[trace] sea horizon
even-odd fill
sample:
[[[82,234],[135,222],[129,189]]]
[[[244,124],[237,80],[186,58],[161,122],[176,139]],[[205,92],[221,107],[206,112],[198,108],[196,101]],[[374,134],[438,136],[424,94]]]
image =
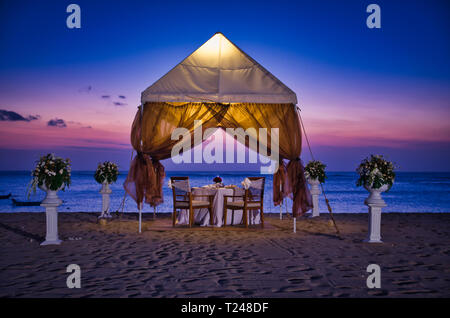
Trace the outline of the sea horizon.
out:
[[[450,172],[418,172],[402,171],[397,173],[393,187],[382,195],[387,204],[382,212],[416,213],[450,213],[450,203],[446,198],[450,190]],[[367,213],[368,209],[364,204],[364,200],[369,194],[364,188],[355,186],[358,178],[356,171],[327,171],[328,178],[324,184],[325,194],[329,200],[334,213]],[[101,212],[101,203],[100,186],[93,178],[94,170],[74,170],[72,174],[72,182],[69,188],[58,194],[64,202],[59,208],[59,212]],[[225,185],[233,184],[239,186],[244,177],[262,175],[257,171],[180,171],[167,170],[163,186],[164,202],[156,208],[157,213],[172,213],[172,198],[171,189],[167,186],[168,177],[178,175],[189,176],[191,187],[198,187],[213,183],[212,179],[219,174],[222,178]],[[31,177],[31,171],[25,170],[1,170],[0,175],[0,195],[11,193],[14,198],[19,201],[27,201],[27,190]],[[122,211],[121,205],[125,194],[123,186],[127,171],[121,170],[117,182],[111,185],[111,212]],[[279,206],[274,206],[272,199],[272,175],[266,175],[266,182],[264,198],[265,213],[279,213]],[[39,206],[29,207],[15,207],[10,200],[2,199],[0,203],[0,213],[11,212],[44,212],[43,208]],[[137,212],[137,205],[128,195],[125,200],[123,212]],[[44,199],[44,192],[38,189],[35,194],[30,195],[30,201],[38,201]],[[320,194],[319,201],[320,213],[328,213],[324,197]],[[286,213],[286,207],[289,213],[292,207],[292,200],[288,198],[283,206],[283,213]],[[143,213],[155,211],[148,204],[144,204]]]
[[[395,173],[450,173],[450,170],[447,171],[443,170],[435,170],[431,171],[425,170],[402,170],[400,171],[396,170]],[[248,172],[260,174],[259,170],[218,170],[219,173],[244,173]],[[179,170],[165,169],[165,172],[187,172],[191,173],[193,172],[195,173],[210,172],[205,170]],[[356,168],[353,170],[327,170],[326,173],[336,173],[343,172],[347,173],[354,172],[356,173]],[[19,170],[15,169],[16,170],[0,170],[0,173],[7,172],[30,172],[34,169],[23,169]],[[91,170],[79,169],[72,169],[72,172],[89,172],[94,173],[95,169]],[[128,170],[119,170],[119,174],[123,175],[128,173]],[[265,174],[268,176],[272,176],[274,174]]]

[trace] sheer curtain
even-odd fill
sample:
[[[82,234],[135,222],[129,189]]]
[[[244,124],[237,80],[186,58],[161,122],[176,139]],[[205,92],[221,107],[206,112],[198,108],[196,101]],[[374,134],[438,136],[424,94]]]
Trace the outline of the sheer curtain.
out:
[[[257,131],[256,136],[250,136],[267,147],[268,151],[278,145],[280,162],[279,168],[274,175],[273,190],[273,198],[275,205],[280,204],[285,196],[290,196],[294,201],[292,214],[296,216],[303,214],[312,208],[312,200],[306,183],[300,158],[302,142],[301,135],[301,128],[295,105],[291,104],[261,104],[249,103],[229,104],[207,103],[174,103],[153,102],[144,104],[144,111],[138,110],[132,126],[131,137],[131,144],[138,154],[132,161],[124,187],[127,192],[138,204],[144,201],[152,206],[156,206],[163,202],[162,188],[165,176],[164,167],[159,161],[171,157],[172,147],[180,140],[171,140],[172,132],[177,128],[186,128],[186,134],[190,135],[191,148],[195,146],[200,142],[193,137],[195,126],[195,120],[201,120],[202,136],[206,129],[218,127],[225,128],[242,128],[244,131],[234,130],[237,136],[243,137],[246,129],[253,128]],[[271,145],[271,128],[278,128],[279,137],[277,145]],[[260,128],[267,128],[267,139],[260,138],[258,132]],[[255,151],[255,143],[249,142],[248,136],[245,140],[245,145]],[[283,159],[290,160],[286,167]]]

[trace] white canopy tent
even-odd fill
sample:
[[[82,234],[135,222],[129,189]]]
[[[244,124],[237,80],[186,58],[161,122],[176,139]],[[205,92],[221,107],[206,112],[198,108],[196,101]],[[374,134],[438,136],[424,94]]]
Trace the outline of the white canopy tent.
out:
[[[142,92],[141,101],[143,106],[146,102],[192,102],[205,101],[221,103],[276,103],[297,104],[296,94],[273,75],[230,41],[221,33],[217,33],[204,44],[152,85]]]
[[[289,112],[282,111],[279,115],[283,118],[276,125],[285,125],[288,118],[293,118],[293,114],[297,115],[297,97],[295,93],[278,79],[219,32],[218,32],[191,54],[141,93],[141,106],[132,128],[132,144],[137,151],[155,157],[167,158],[167,154],[162,156],[161,149],[154,153],[151,147],[154,139],[158,137],[154,134],[150,134],[143,137],[140,125],[148,125],[148,121],[154,125],[158,125],[153,116],[145,117],[144,106],[155,107],[165,107],[157,104],[186,103],[237,104],[257,104],[261,116],[266,116],[266,119],[261,118],[261,122],[267,122],[273,109],[289,107]],[[297,165],[296,159],[301,153],[301,134],[299,121],[295,120],[290,124],[293,131],[285,134],[287,152],[284,157],[289,159],[293,166]],[[137,199],[134,179],[130,178],[128,192],[138,204],[139,214],[139,232],[141,232],[141,215],[143,203],[143,198]],[[235,112],[231,107],[227,110],[228,116],[236,116],[239,120],[246,116],[243,112]],[[148,141],[144,152],[143,138]],[[294,218],[294,233],[296,229],[296,218]],[[280,202],[280,218],[283,206]],[[177,114],[166,114],[163,116],[174,116]],[[166,122],[170,118],[163,118]],[[280,194],[282,189],[280,184]]]

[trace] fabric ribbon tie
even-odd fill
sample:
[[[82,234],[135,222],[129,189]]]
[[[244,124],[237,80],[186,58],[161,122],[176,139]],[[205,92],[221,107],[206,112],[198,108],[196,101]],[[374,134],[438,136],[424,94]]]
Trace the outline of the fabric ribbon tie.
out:
[[[311,210],[313,206],[312,201],[312,197],[308,188],[304,174],[304,168],[301,161],[298,157],[296,160],[291,160],[287,166],[287,173],[290,189],[288,190],[292,191],[293,197],[293,202],[292,213],[294,217],[300,216]]]
[[[163,165],[156,159],[152,159],[147,155],[139,151],[131,163],[129,173],[123,185],[126,192],[135,200],[139,207],[144,201],[154,207],[155,207],[163,202],[163,196],[162,191],[163,181],[165,177],[165,170]]]
[[[280,205],[285,197],[289,196],[289,187],[287,178],[287,174],[286,167],[284,161],[285,160],[280,160],[280,162],[279,167],[277,171],[273,176],[273,197],[274,205],[276,206]]]

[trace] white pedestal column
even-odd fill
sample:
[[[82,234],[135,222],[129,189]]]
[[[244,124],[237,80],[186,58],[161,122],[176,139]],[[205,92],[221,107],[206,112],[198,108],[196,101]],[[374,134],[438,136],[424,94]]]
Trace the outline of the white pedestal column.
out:
[[[368,237],[363,241],[370,243],[382,243],[381,236],[381,209],[387,206],[385,202],[381,197],[381,193],[387,190],[387,186],[384,186],[379,189],[373,189],[367,186],[366,188],[370,193],[369,197],[364,202],[369,208],[369,214]]]
[[[99,218],[111,218],[111,215],[109,214],[110,202],[110,195],[112,192],[112,190],[110,188],[108,183],[104,182],[103,184],[102,182],[102,187],[100,191],[98,192],[102,194],[102,212]]]
[[[310,185],[310,192],[312,196],[313,204],[313,208],[312,212],[311,217],[316,217],[320,216],[319,203],[319,195],[322,193],[320,187],[319,189],[320,182],[316,179],[309,179],[307,180]]]
[[[369,217],[368,236],[364,241],[364,242],[373,243],[382,243],[381,238],[381,208],[387,205],[376,205],[368,204],[369,208]]]
[[[46,198],[42,201],[41,206],[46,207],[46,237],[45,241],[40,244],[42,245],[58,245],[62,242],[58,236],[58,214],[57,207],[61,205],[62,201],[57,196],[57,191],[47,190],[47,194]]]

